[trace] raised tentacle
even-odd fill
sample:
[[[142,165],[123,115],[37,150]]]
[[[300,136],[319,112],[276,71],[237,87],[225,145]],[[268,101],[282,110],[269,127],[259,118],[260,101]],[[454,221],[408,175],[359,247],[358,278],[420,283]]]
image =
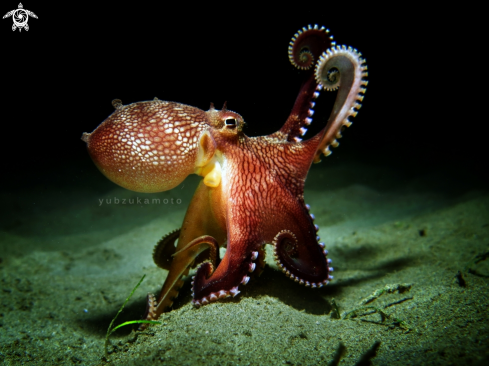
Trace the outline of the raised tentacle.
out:
[[[334,44],[333,37],[325,27],[313,26],[309,25],[296,33],[290,42],[289,51],[289,59],[292,64],[299,69],[303,70],[307,70],[308,75],[300,90],[291,112],[284,126],[279,131],[269,136],[291,141],[300,141],[302,136],[307,132],[307,127],[312,121],[312,116],[314,112],[314,101],[319,95],[319,91],[317,83],[314,76],[312,67],[323,52]]]
[[[339,145],[337,138],[341,138],[341,130],[343,126],[348,127],[353,123],[349,120],[350,116],[356,116],[361,106],[359,102],[363,101],[365,91],[367,72],[367,67],[364,60],[359,52],[350,47],[342,46],[337,46],[325,51],[320,58],[315,71],[316,81],[327,90],[338,90],[335,103],[327,124],[325,128],[319,133],[323,135],[313,162],[319,162],[321,154],[327,156],[331,153],[329,146],[335,147]]]

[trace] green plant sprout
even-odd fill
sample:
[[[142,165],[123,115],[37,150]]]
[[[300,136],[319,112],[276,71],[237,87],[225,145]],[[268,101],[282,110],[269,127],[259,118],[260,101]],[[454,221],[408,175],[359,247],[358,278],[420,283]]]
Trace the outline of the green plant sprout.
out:
[[[143,275],[139,282],[134,288],[121,307],[116,315],[112,320],[107,330],[107,333],[105,339],[105,343],[104,347],[105,351],[105,357],[108,362],[108,352],[107,348],[110,335],[116,330],[124,326],[132,324],[139,324],[143,323],[152,324],[161,324],[161,322],[156,321],[140,320],[128,321],[121,324],[113,328],[113,324],[128,302],[136,290],[140,285],[144,279],[146,275]]]

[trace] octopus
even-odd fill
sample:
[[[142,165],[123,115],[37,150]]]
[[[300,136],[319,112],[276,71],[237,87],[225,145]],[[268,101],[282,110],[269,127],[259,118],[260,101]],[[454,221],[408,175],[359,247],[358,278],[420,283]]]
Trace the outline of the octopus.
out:
[[[192,173],[202,177],[185,215],[181,228],[163,237],[154,248],[153,258],[157,266],[169,271],[158,298],[148,293],[145,320],[154,320],[171,308],[191,268],[197,267],[192,281],[193,303],[196,307],[239,294],[239,288],[260,274],[265,266],[265,244],[272,244],[275,263],[293,281],[311,288],[321,288],[333,280],[331,263],[325,245],[317,234],[319,228],[314,222],[315,218],[304,200],[304,185],[310,166],[331,154],[330,147],[337,147],[343,128],[349,127],[361,106],[366,88],[367,67],[360,53],[351,47],[336,45],[328,29],[310,25],[298,31],[293,37],[288,50],[290,63],[304,72],[304,81],[288,118],[279,130],[267,136],[249,137],[243,133],[244,120],[241,115],[226,108],[226,104],[218,111],[212,103],[208,112],[188,105],[157,99],[125,105],[119,100],[112,101],[115,111],[91,133],[84,133],[81,139],[87,143],[89,154],[97,167],[106,177],[122,187],[139,192],[159,192],[173,189]],[[337,92],[333,108],[326,125],[314,136],[303,140],[308,126],[312,123],[316,99],[323,90]],[[225,254],[220,258],[220,247],[226,247]]]

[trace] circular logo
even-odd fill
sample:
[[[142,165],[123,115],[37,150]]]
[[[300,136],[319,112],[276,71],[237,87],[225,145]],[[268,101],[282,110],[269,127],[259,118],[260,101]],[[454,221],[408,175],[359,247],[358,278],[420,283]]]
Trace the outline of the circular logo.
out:
[[[23,9],[16,9],[12,16],[14,24],[18,27],[21,28],[25,26],[27,24],[28,20],[28,16],[27,12]]]

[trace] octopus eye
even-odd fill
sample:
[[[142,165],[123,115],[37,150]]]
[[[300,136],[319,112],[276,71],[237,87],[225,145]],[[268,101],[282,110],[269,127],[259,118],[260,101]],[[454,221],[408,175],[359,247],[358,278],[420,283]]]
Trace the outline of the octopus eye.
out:
[[[236,127],[237,126],[237,122],[235,118],[229,118],[225,120],[225,123],[226,127],[232,129]]]

